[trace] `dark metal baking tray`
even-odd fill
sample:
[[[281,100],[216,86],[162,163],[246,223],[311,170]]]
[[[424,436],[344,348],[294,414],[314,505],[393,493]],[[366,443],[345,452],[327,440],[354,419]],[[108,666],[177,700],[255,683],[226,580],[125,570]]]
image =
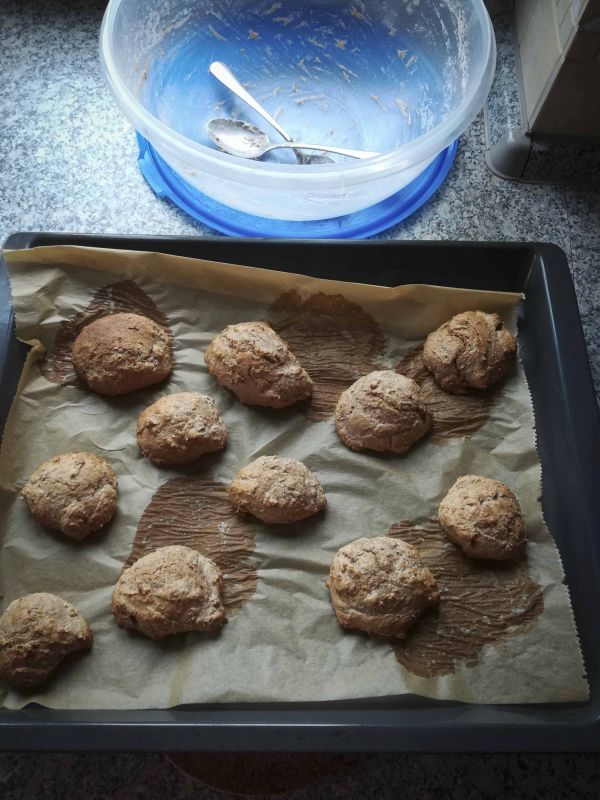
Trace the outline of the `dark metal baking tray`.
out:
[[[420,283],[524,292],[519,315],[520,347],[533,398],[543,479],[543,506],[548,525],[560,549],[570,590],[591,690],[590,702],[549,705],[468,705],[415,698],[327,703],[206,705],[159,711],[57,711],[31,706],[21,711],[0,711],[0,750],[206,751],[402,751],[407,752],[600,751],[600,636],[597,629],[600,580],[600,421],[574,292],[565,256],[557,246],[546,244],[500,243],[302,241],[210,238],[125,237],[22,233],[8,237],[5,248],[68,244],[156,251],[291,271],[321,277],[384,285]],[[0,265],[0,413],[5,413],[13,396],[25,351],[14,336],[5,264]]]

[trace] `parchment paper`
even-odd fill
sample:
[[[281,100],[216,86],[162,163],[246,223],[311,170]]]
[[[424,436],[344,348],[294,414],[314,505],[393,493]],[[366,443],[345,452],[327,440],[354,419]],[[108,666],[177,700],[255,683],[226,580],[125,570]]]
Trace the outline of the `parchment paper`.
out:
[[[0,573],[4,607],[17,596],[36,591],[54,592],[75,604],[91,624],[95,638],[92,653],[66,662],[53,681],[33,692],[1,689],[4,707],[19,708],[31,701],[55,708],[160,708],[204,702],[265,701],[321,701],[409,694],[479,703],[581,701],[589,695],[559,554],[544,524],[540,504],[540,466],[535,449],[530,395],[521,366],[494,394],[486,423],[468,435],[426,439],[402,458],[350,452],[337,438],[332,417],[300,408],[275,412],[243,406],[208,374],[201,355],[210,339],[228,323],[273,317],[283,294],[306,311],[316,294],[324,303],[345,304],[374,321],[371,340],[383,345],[367,358],[352,330],[343,335],[361,358],[392,367],[419,345],[428,332],[461,310],[497,310],[512,327],[519,295],[418,286],[386,288],[313,279],[302,276],[164,255],[72,247],[44,247],[5,253],[11,276],[18,338],[33,344],[9,418],[0,455],[2,547]],[[112,589],[132,551],[138,525],[144,530],[138,546],[149,547],[158,527],[177,529],[178,517],[149,520],[147,508],[158,490],[170,481],[178,482],[178,504],[197,479],[211,478],[221,496],[237,470],[263,453],[299,458],[314,471],[326,490],[327,512],[297,525],[271,527],[252,521],[243,531],[255,550],[241,555],[243,570],[224,578],[232,585],[255,571],[255,591],[236,607],[219,636],[179,635],[157,643],[117,628],[110,611]],[[391,531],[423,544],[442,590],[442,600],[467,615],[446,642],[435,615],[419,625],[438,627],[429,666],[424,670],[418,652],[398,657],[390,641],[342,631],[335,620],[325,583],[331,558],[339,547],[360,536],[384,535]],[[174,336],[175,371],[169,383],[122,398],[104,399],[79,384],[58,386],[40,372],[40,355],[52,350],[63,323],[83,311],[102,286],[132,280],[166,317]],[[529,536],[528,557],[513,585],[501,571],[481,569],[476,590],[470,593],[473,577],[453,546],[435,538],[435,517],[440,500],[458,475],[480,473],[506,482],[519,496]],[[34,468],[53,454],[80,448],[106,457],[118,473],[120,495],[117,516],[106,530],[79,544],[43,529],[33,521],[18,491]],[[138,412],[163,394],[183,390],[207,392],[217,400],[230,435],[226,450],[186,469],[159,469],[140,455],[134,438]],[[228,518],[217,528],[224,551],[236,525]],[[487,582],[504,581],[500,594],[501,614],[485,598],[497,596]],[[470,629],[487,630],[487,642],[473,651]],[[326,325],[312,348],[325,354],[331,334]],[[194,509],[202,528],[203,500],[196,497]],[[444,565],[459,564],[452,578]],[[356,369],[350,362],[334,368]]]

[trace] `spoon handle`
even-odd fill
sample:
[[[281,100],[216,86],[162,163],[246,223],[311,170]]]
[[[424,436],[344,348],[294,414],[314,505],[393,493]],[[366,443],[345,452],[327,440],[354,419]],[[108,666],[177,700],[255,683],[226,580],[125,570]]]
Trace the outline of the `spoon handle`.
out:
[[[276,143],[264,148],[263,154],[275,149],[286,148],[299,148],[303,150],[315,150],[324,152],[328,152],[357,159],[366,159],[381,155],[381,153],[372,151],[358,150],[327,145],[321,145],[293,142],[293,144],[289,143]]]
[[[282,127],[242,85],[224,63],[217,61],[210,63],[209,72],[260,115],[272,126],[277,130],[286,142],[291,142],[292,138]]]

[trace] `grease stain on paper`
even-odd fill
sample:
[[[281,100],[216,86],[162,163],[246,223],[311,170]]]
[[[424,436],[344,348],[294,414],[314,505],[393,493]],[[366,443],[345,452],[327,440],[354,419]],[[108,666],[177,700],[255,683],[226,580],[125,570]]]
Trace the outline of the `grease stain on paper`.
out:
[[[433,424],[429,439],[436,444],[446,444],[449,440],[467,436],[475,432],[485,425],[489,419],[494,401],[495,390],[484,392],[475,392],[465,395],[453,395],[441,389],[425,366],[423,359],[423,345],[422,344],[400,360],[396,367],[396,371],[416,381],[424,394],[427,404],[433,415]]]
[[[477,664],[486,645],[497,645],[513,636],[531,629],[544,607],[542,589],[530,576],[527,561],[503,563],[471,559],[447,539],[437,520],[431,519],[419,525],[406,521],[397,522],[387,534],[417,547],[422,561],[432,572],[438,584],[440,602],[438,607],[425,613],[405,640],[392,640],[397,660],[409,671],[421,677],[430,678],[454,673],[458,665],[472,666]]]
[[[340,394],[360,377],[372,371],[384,368],[381,363],[385,346],[385,336],[377,321],[357,304],[348,300],[339,294],[335,295],[316,293],[303,298],[295,289],[283,294],[272,303],[269,310],[268,320],[272,327],[289,345],[313,380],[314,386],[312,398],[308,407],[307,416],[314,421],[326,419],[333,414]]]
[[[132,550],[124,566],[128,567],[140,558],[161,547],[176,545],[182,545],[196,550],[216,563],[223,573],[223,598],[227,616],[231,617],[254,595],[257,585],[257,572],[250,560],[255,549],[256,530],[253,522],[236,515],[228,499],[226,485],[215,480],[210,472],[205,472],[199,476],[174,477],[158,488],[142,515],[138,525]]]
[[[166,330],[172,343],[173,337],[166,315],[159,309],[151,298],[132,279],[104,285],[95,291],[89,304],[70,319],[63,321],[58,329],[53,347],[38,361],[38,367],[42,375],[49,381],[58,385],[74,385],[80,383],[72,364],[71,353],[73,344],[85,326],[102,317],[118,313],[133,313],[148,317]]]

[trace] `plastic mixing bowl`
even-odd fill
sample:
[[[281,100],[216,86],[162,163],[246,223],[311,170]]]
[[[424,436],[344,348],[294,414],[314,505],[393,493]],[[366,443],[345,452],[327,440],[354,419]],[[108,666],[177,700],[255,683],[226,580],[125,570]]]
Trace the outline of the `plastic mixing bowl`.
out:
[[[491,85],[495,63],[495,44],[491,24],[482,0],[373,0],[368,4],[338,0],[202,0],[110,0],[102,24],[100,49],[103,72],[118,105],[139,133],[148,140],[162,160],[190,186],[222,204],[248,214],[279,220],[320,220],[361,211],[395,194],[422,173],[438,154],[463,132],[480,110]],[[207,121],[214,117],[241,118],[259,126],[276,142],[281,137],[207,72],[213,60],[224,61],[294,139],[377,151],[383,154],[360,162],[339,157],[332,165],[297,165],[292,151],[277,151],[263,161],[245,160],[217,151],[204,132]]]

